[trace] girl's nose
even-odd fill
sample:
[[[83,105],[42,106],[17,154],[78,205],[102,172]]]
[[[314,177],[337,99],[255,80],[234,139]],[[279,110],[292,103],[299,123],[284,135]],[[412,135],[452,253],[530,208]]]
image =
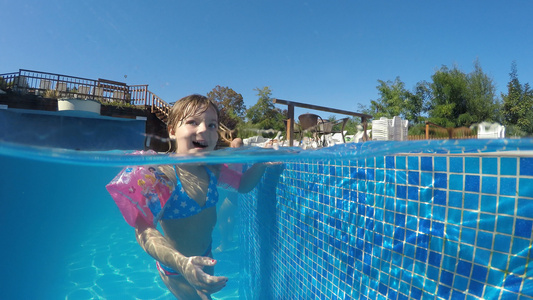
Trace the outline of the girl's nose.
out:
[[[207,124],[205,122],[201,122],[197,127],[198,132],[203,132],[207,130]]]

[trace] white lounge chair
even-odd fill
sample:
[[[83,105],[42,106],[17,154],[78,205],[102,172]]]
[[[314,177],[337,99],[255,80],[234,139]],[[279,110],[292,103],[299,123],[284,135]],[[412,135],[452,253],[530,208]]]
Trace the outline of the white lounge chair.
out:
[[[493,123],[483,122],[479,124],[478,125],[478,139],[494,139],[505,138],[505,127],[498,123]]]
[[[382,117],[378,120],[372,120],[372,140],[394,140],[401,141],[408,140],[408,120],[402,120],[400,117],[396,116],[391,119],[387,119],[386,117]]]
[[[378,120],[373,120],[372,123],[372,140],[390,140],[391,136],[390,135],[390,130],[389,121],[386,117],[382,117]]]

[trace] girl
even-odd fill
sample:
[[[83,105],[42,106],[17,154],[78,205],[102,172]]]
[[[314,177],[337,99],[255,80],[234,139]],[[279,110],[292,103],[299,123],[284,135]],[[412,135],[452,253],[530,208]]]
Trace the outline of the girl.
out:
[[[179,299],[210,299],[209,295],[226,287],[227,277],[213,275],[216,262],[211,254],[212,232],[216,222],[216,204],[218,200],[217,181],[233,186],[237,191],[244,193],[253,189],[264,173],[265,164],[255,164],[243,174],[239,174],[225,166],[186,164],[185,165],[161,166],[157,168],[129,167],[119,174],[107,187],[128,223],[135,227],[136,238],[141,247],[154,258],[162,279],[170,291]],[[168,123],[169,137],[175,141],[176,153],[183,154],[201,153],[214,150],[218,140],[219,111],[213,102],[200,95],[192,95],[180,99],[171,110]],[[164,235],[156,229],[157,221],[161,225]]]

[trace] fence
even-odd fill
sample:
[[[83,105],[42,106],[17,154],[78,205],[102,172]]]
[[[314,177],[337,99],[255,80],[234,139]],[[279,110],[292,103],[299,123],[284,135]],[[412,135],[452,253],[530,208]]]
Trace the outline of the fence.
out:
[[[126,83],[99,78],[98,80],[91,79],[52,73],[21,69],[17,72],[0,74],[0,89],[5,90],[10,90],[17,93],[41,95],[48,98],[75,98],[96,100],[102,103],[121,103],[148,108],[162,121],[166,124],[172,106],[147,89],[149,85],[127,85]],[[232,131],[221,123],[220,133],[226,140],[233,139]]]
[[[159,112],[166,119],[170,110],[170,105],[153,93],[148,90],[148,85],[134,85],[128,86],[126,83],[104,79],[93,79],[50,73],[21,69],[17,72],[0,74],[0,89],[9,90],[22,94],[31,94],[40,95],[51,98],[71,98],[92,99],[104,103],[115,102],[150,107],[152,112]]]
[[[451,128],[446,128],[431,122],[426,121],[425,131],[425,135],[409,135],[408,140],[417,140],[440,139],[476,139],[477,135],[469,128],[465,127]]]
[[[442,137],[444,136],[436,136],[430,135],[429,138],[426,138],[426,135],[409,135],[408,138],[408,140],[425,140],[432,139],[430,140],[446,139],[450,139],[448,136]],[[463,136],[453,137],[452,139],[477,139],[477,135],[466,135],[468,136]]]

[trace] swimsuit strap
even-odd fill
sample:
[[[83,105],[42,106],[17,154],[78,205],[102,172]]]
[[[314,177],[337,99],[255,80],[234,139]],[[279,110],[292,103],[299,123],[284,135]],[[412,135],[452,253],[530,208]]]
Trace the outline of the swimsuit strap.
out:
[[[206,166],[205,167],[206,171],[209,177],[209,181],[208,188],[214,183],[216,186],[217,182],[216,178],[213,172]],[[180,189],[182,185],[178,175],[177,170],[175,165],[173,165],[174,171],[175,171],[176,181],[176,185],[180,187]]]
[[[213,172],[206,166],[205,167],[206,171],[209,177],[209,180],[206,195],[206,201],[203,207],[199,206],[200,210],[214,205],[218,202],[218,198],[217,179]],[[181,193],[192,201],[197,202],[190,198],[186,192],[179,178],[175,164],[174,167],[176,178],[176,187],[174,193],[181,191]]]

